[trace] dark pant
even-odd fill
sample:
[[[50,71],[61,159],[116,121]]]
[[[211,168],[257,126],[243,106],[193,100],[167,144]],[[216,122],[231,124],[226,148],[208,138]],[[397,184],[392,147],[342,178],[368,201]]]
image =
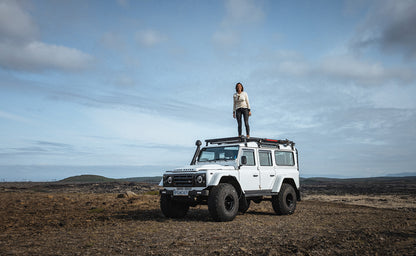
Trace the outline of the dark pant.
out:
[[[246,108],[240,108],[236,110],[236,117],[238,125],[238,135],[241,136],[242,134],[242,114],[244,117],[244,122],[246,130],[246,135],[249,136],[250,134],[250,129],[248,121],[249,117],[249,110]]]

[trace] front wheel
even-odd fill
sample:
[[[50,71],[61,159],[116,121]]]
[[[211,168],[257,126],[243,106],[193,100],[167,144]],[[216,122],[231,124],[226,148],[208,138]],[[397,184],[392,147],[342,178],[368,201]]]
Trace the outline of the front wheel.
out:
[[[233,220],[237,214],[239,207],[239,199],[236,191],[234,187],[230,184],[224,183],[219,184],[219,185],[212,188],[208,200],[208,209],[211,215],[214,220],[222,222],[229,221]]]
[[[285,183],[283,183],[279,193],[278,195],[272,197],[272,205],[275,212],[279,215],[288,215],[293,214],[296,208],[296,201],[297,199],[295,190],[292,185]]]
[[[176,201],[171,198],[170,196],[166,195],[161,195],[160,202],[160,204],[161,210],[165,217],[172,218],[180,218],[184,217],[187,213],[189,209],[189,205],[183,202]]]

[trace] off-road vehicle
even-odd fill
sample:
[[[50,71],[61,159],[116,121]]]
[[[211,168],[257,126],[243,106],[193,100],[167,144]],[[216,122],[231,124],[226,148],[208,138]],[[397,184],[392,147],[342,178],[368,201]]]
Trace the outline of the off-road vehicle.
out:
[[[297,201],[300,201],[299,182],[298,152],[295,147],[295,143],[289,140],[278,140],[258,138],[232,137],[206,140],[206,146],[201,149],[201,140],[196,142],[197,147],[193,158],[189,166],[175,169],[171,171],[166,171],[160,185],[164,187],[160,192],[160,204],[162,212],[166,217],[175,218],[180,218],[185,216],[191,206],[193,207],[202,204],[208,205],[209,213],[215,221],[230,221],[234,219],[238,212],[244,213],[248,210],[251,201],[258,203],[264,200],[271,201],[274,211],[280,215],[292,214],[295,210]]]

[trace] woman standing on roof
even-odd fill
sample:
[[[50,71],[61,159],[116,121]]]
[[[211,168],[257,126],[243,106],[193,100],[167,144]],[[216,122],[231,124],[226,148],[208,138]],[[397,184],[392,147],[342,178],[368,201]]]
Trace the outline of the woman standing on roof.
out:
[[[238,136],[242,137],[242,115],[244,118],[244,122],[246,130],[247,138],[251,137],[250,136],[250,129],[248,120],[251,115],[250,107],[249,102],[248,95],[245,91],[244,93],[244,88],[242,84],[238,82],[235,87],[236,92],[233,96],[233,118],[237,118],[238,128]]]

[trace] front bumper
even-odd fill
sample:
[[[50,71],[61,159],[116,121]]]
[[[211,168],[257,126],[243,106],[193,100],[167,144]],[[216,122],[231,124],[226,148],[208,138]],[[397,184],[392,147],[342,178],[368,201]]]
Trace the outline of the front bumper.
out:
[[[160,191],[160,195],[169,195],[176,198],[193,198],[201,196],[209,196],[209,190],[179,190],[182,191],[187,191],[187,194],[185,195],[174,195],[175,191],[174,193],[175,190],[171,190],[163,189],[161,190]]]

